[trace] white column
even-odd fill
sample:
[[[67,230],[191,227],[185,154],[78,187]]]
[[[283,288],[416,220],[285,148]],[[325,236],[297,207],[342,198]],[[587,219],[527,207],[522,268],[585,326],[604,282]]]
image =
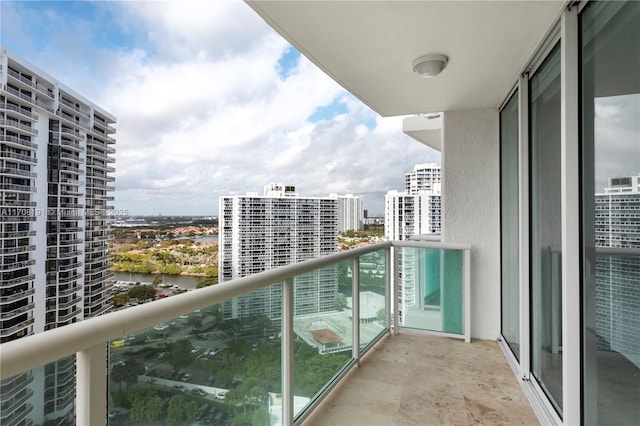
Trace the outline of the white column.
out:
[[[108,376],[107,363],[107,348],[106,344],[101,344],[80,352],[76,353],[76,412],[78,425],[102,425],[106,424],[107,414],[107,380]]]
[[[582,301],[580,291],[580,217],[579,128],[578,47],[578,23],[577,8],[573,7],[563,13],[561,20],[561,185],[562,207],[562,329],[563,371],[563,422],[570,425],[581,424],[581,328],[580,309]]]

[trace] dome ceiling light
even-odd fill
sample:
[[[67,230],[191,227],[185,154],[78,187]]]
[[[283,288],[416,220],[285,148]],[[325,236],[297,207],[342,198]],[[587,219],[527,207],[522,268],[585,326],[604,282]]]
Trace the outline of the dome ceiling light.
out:
[[[432,54],[428,55],[422,56],[412,61],[412,68],[415,73],[424,78],[431,78],[438,75],[446,68],[449,59],[447,56],[439,54]]]

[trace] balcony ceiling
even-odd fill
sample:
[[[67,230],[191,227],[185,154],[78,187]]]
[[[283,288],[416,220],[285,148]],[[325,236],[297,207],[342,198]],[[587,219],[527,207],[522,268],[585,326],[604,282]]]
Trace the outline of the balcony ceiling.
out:
[[[248,4],[271,26],[308,58],[350,92],[382,116],[388,116],[490,107],[499,107],[534,51],[564,7],[565,1],[286,1],[261,1],[247,0]],[[438,77],[429,79],[421,78],[413,73],[411,65],[415,58],[432,52],[449,56],[449,65]]]

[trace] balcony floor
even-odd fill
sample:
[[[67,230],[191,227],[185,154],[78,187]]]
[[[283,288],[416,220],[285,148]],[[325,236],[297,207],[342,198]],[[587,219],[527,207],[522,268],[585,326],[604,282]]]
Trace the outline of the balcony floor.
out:
[[[421,335],[410,332],[401,332],[399,336],[386,337],[374,347],[361,363],[360,368],[354,368],[305,421],[304,426],[317,425],[403,425],[450,424],[463,425],[480,424],[537,425],[539,422],[519,384],[496,342],[478,340],[468,344],[456,339]]]

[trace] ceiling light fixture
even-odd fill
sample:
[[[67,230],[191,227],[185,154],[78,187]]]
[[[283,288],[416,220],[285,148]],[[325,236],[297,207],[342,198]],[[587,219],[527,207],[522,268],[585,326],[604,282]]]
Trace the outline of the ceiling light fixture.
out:
[[[449,59],[447,56],[439,54],[432,54],[428,55],[422,56],[412,61],[412,68],[415,73],[424,78],[431,78],[438,75],[446,68]]]

